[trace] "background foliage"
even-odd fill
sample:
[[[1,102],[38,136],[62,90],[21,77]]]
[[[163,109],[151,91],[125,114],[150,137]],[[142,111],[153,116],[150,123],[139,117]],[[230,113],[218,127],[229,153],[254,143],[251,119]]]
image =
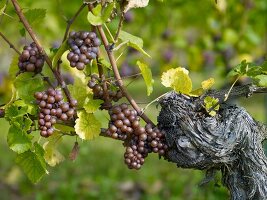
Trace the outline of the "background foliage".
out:
[[[267,2],[263,0],[254,1],[250,0],[218,0],[217,6],[212,0],[204,1],[169,0],[165,2],[157,1],[151,1],[149,6],[143,9],[132,10],[126,14],[126,24],[124,24],[124,30],[143,38],[145,51],[151,55],[152,59],[143,56],[131,48],[123,48],[124,53],[118,61],[122,75],[128,76],[139,72],[136,62],[141,56],[152,69],[155,82],[154,91],[150,97],[145,97],[147,92],[142,79],[125,79],[129,84],[128,89],[142,106],[142,103],[148,103],[166,90],[160,85],[159,76],[161,72],[172,67],[182,66],[189,69],[195,84],[209,77],[214,77],[216,81],[215,88],[227,87],[226,75],[231,68],[245,59],[259,63],[266,59],[267,43]],[[50,170],[50,174],[39,183],[34,185],[27,179],[18,166],[14,165],[15,155],[9,150],[5,139],[9,125],[1,119],[0,152],[6,152],[1,154],[0,169],[0,186],[2,199],[72,199],[76,198],[81,199],[185,199],[199,200],[206,199],[226,199],[228,194],[226,190],[220,185],[219,178],[206,186],[202,187],[197,186],[205,175],[197,171],[179,169],[173,164],[158,160],[156,156],[150,156],[141,171],[132,171],[127,169],[123,162],[123,148],[120,142],[98,137],[94,140],[89,142],[78,141],[80,145],[80,153],[76,161],[67,160],[63,163]],[[39,17],[27,16],[32,21],[35,31],[49,53],[53,54],[53,48],[57,48],[60,43],[66,27],[66,22],[80,6],[81,1],[35,1],[25,0],[20,2],[24,10],[35,8],[45,10],[38,10]],[[15,45],[20,48],[31,41],[28,35],[24,33],[23,27],[19,22],[10,3],[5,12],[12,17],[4,17],[0,25],[0,30],[4,32]],[[0,67],[1,71],[0,80],[0,104],[5,103],[11,98],[11,80],[6,75],[14,53],[4,42],[0,39]],[[256,119],[263,121],[266,114],[266,97],[259,95],[248,99],[243,99],[239,102],[234,102],[246,107]],[[88,30],[89,25],[86,19],[87,12],[85,9],[72,26],[73,30]],[[66,158],[71,150],[76,138],[64,138],[60,148]],[[151,107],[147,112],[155,122],[159,108]],[[73,81],[66,68],[66,80]],[[116,29],[116,25],[108,25],[113,33]],[[1,9],[6,2],[2,0],[0,4]],[[98,113],[103,119],[108,116]],[[242,79],[240,83],[245,83],[248,79]],[[106,124],[107,120],[103,120],[102,125]]]

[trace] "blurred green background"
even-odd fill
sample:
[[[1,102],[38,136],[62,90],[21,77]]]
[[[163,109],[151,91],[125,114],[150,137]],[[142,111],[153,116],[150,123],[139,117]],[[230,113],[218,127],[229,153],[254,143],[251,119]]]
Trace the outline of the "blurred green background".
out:
[[[117,57],[122,54],[118,61],[122,75],[126,77],[139,72],[135,64],[138,59],[147,62],[152,69],[155,80],[154,93],[149,97],[145,96],[146,92],[142,78],[125,78],[129,90],[141,107],[167,91],[160,83],[160,75],[163,71],[172,67],[184,66],[190,70],[190,75],[196,87],[203,80],[210,77],[214,77],[216,81],[215,88],[228,87],[232,80],[225,78],[230,69],[244,59],[261,64],[266,59],[267,43],[267,0],[218,0],[217,5],[213,0],[201,1],[170,0],[162,2],[154,0],[145,9],[135,9],[126,13],[126,21],[122,29],[144,39],[144,49],[151,55],[152,59],[147,58],[132,49],[126,47],[115,53]],[[150,155],[141,170],[137,171],[130,170],[123,164],[123,157],[124,149],[121,142],[99,137],[91,141],[84,141],[78,140],[80,147],[80,152],[75,162],[69,161],[68,156],[77,138],[65,137],[60,147],[61,151],[66,158],[64,162],[49,170],[49,175],[45,176],[38,184],[33,185],[14,162],[15,154],[7,147],[6,138],[8,125],[4,120],[0,119],[1,132],[0,137],[0,183],[1,199],[124,199],[129,200],[148,199],[152,200],[165,199],[211,200],[216,199],[227,199],[229,195],[220,182],[220,173],[209,184],[200,187],[199,184],[205,176],[204,172],[176,168],[175,164],[161,160],[155,155]],[[37,23],[33,24],[34,29],[45,49],[50,53],[50,48],[57,48],[63,37],[66,25],[66,19],[70,19],[83,1],[64,1],[60,0],[46,1],[36,1],[24,0],[19,2],[24,11],[35,8],[46,8],[46,17]],[[24,45],[32,42],[27,34],[23,37],[23,28],[14,12],[10,1],[5,12],[12,17],[5,16],[1,19],[0,30],[21,50]],[[5,104],[10,98],[11,86],[7,73],[14,53],[0,37],[0,104]],[[265,95],[256,95],[249,99],[242,98],[234,103],[244,106],[256,120],[266,121],[267,99]],[[89,30],[90,27],[86,19],[87,10],[84,10],[72,26],[72,30]],[[155,121],[160,108],[153,104],[146,112]],[[115,30],[119,20],[115,18],[114,22],[107,24],[113,34]],[[103,119],[103,126],[107,121],[108,115],[104,113],[98,113]],[[237,84],[244,84],[250,81],[244,78]],[[0,0],[0,9],[4,6],[6,0]],[[71,78],[66,70],[66,80],[72,82]],[[34,133],[38,138],[38,133]]]

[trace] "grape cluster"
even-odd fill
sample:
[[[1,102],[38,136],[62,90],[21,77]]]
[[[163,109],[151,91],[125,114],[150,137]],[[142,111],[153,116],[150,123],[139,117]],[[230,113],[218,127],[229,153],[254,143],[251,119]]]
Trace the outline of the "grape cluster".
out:
[[[123,104],[114,106],[109,110],[110,118],[109,127],[107,130],[106,134],[110,136],[115,139],[126,140],[128,135],[129,136],[135,132],[141,131],[143,130],[139,130],[140,125],[139,122],[140,120],[135,110],[133,110],[129,109],[127,104],[123,103]]]
[[[124,155],[125,162],[130,170],[131,169],[137,169],[137,170],[141,168],[141,167],[144,163],[145,159],[146,156],[147,158],[147,154],[141,153],[138,150],[139,147],[135,144],[133,144],[127,147],[126,146],[126,151]]]
[[[91,77],[91,78],[88,83],[88,87],[93,90],[94,98],[95,99],[100,99],[105,100],[104,97],[104,87],[103,83],[96,74],[92,74]],[[123,95],[120,89],[118,89],[118,87],[110,81],[106,81],[107,91],[108,91],[109,99],[116,102],[123,97]]]
[[[80,31],[78,32],[73,31],[69,33],[68,45],[70,46],[70,51],[67,56],[68,61],[69,59],[70,65],[71,67],[75,67],[79,70],[83,70],[85,67],[91,60],[96,58],[98,52],[98,48],[101,44],[100,40],[97,36],[95,32]]]
[[[164,135],[157,127],[153,128],[151,124],[147,124],[144,132],[144,129],[142,129],[142,133],[135,134],[126,145],[126,151],[124,155],[125,163],[130,169],[140,169],[141,167],[144,163],[144,159],[147,157],[148,153],[152,152],[157,153],[162,157],[165,153],[167,149],[167,144],[166,146]]]
[[[66,121],[72,119],[75,113],[75,108],[77,104],[77,100],[73,100],[69,103],[70,102],[64,102],[63,100],[63,96],[61,90],[56,90],[52,88],[50,88],[46,91],[42,92],[36,92],[34,96],[35,96],[38,106],[39,104],[40,111],[38,117],[38,122],[40,131],[41,129],[40,135],[44,137],[48,137],[52,135],[54,131],[53,125],[59,120]]]
[[[165,141],[164,132],[159,130],[158,127],[154,127],[153,129],[151,124],[147,124],[145,128],[146,129],[147,137],[146,143],[147,142],[149,147],[150,147],[152,152],[157,153],[161,156],[163,156],[165,153],[167,149],[167,146]]]
[[[20,72],[31,72],[40,73],[44,64],[44,57],[39,51],[35,43],[33,42],[28,46],[24,46],[23,50],[19,58],[18,66],[20,70]]]

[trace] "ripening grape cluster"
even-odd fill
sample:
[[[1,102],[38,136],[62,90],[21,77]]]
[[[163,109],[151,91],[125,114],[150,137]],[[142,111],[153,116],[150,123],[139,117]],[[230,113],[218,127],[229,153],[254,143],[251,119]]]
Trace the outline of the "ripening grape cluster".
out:
[[[95,99],[100,99],[105,100],[104,97],[104,87],[103,83],[96,74],[92,74],[91,77],[91,78],[88,83],[88,87],[93,90],[94,98]],[[106,81],[107,90],[109,97],[109,99],[116,102],[122,98],[123,96],[123,95],[120,89],[116,88],[118,87],[110,81]]]
[[[63,100],[63,96],[61,90],[56,90],[52,88],[49,88],[49,89],[43,92],[36,92],[34,96],[35,96],[38,106],[39,104],[40,111],[38,117],[38,123],[40,131],[40,135],[44,137],[48,137],[52,135],[54,131],[53,125],[59,120],[66,121],[72,119],[75,114],[75,108],[77,104],[77,100],[73,100],[69,103],[70,102],[64,102]]]
[[[20,70],[20,72],[31,72],[40,73],[44,64],[44,57],[39,51],[35,43],[33,42],[28,46],[24,46],[23,50],[19,58],[18,66]]]
[[[147,124],[145,128],[145,131],[138,135],[135,134],[130,140],[126,146],[126,151],[124,155],[125,162],[130,170],[131,169],[140,169],[141,167],[144,163],[144,161],[148,154],[152,152],[157,153],[162,157],[165,153],[167,149],[167,145],[165,143],[164,135],[157,127],[153,128],[151,124]]]
[[[167,148],[165,141],[164,135],[157,127],[153,128],[151,124],[148,124],[143,128],[140,123],[140,119],[138,116],[136,111],[129,109],[127,104],[124,103],[119,105],[115,105],[109,110],[110,118],[109,126],[106,132],[107,135],[115,139],[124,140],[126,145],[126,151],[124,155],[125,162],[130,169],[140,169],[144,162],[144,160],[148,154],[152,152],[157,153],[162,156],[164,155]]]
[[[68,44],[70,47],[70,51],[67,56],[68,61],[69,59],[70,65],[71,67],[75,67],[79,70],[83,70],[85,67],[91,60],[96,58],[98,52],[98,48],[101,44],[100,40],[97,36],[95,32],[79,31],[77,32],[73,31],[69,33]]]
[[[135,132],[139,134],[139,132],[142,133],[142,131],[145,131],[143,127],[143,130],[139,123],[140,119],[137,115],[137,111],[129,109],[127,104],[123,103],[123,104],[113,106],[109,111],[110,117],[109,127],[107,130],[106,134],[110,136],[115,139],[126,140],[127,136],[132,134]]]

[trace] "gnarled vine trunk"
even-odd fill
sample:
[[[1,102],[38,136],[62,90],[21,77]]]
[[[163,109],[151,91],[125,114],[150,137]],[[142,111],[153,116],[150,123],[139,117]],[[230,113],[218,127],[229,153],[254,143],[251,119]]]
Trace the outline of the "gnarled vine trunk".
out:
[[[244,200],[248,199],[257,200],[267,200],[267,160],[263,150],[262,143],[266,136],[266,127],[253,119],[243,108],[227,104],[221,104],[220,108],[215,117],[209,116],[202,107],[200,101],[201,98],[194,98],[172,92],[169,92],[160,102],[162,108],[158,118],[158,124],[161,130],[165,131],[166,142],[169,147],[165,157],[168,161],[176,163],[178,167],[205,170],[220,170],[222,173],[222,183],[229,189],[232,200]]]

